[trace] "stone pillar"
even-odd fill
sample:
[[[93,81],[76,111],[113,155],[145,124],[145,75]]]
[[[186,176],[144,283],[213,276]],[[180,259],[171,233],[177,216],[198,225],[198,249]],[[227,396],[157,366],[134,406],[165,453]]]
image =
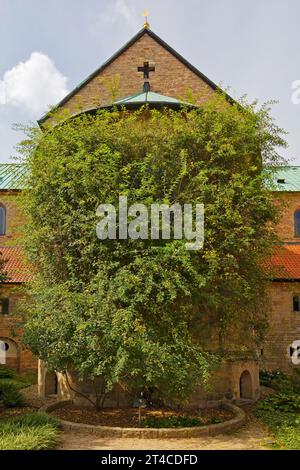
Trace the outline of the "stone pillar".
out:
[[[46,396],[46,379],[47,369],[45,364],[43,360],[38,359],[38,396],[41,398],[45,398]]]

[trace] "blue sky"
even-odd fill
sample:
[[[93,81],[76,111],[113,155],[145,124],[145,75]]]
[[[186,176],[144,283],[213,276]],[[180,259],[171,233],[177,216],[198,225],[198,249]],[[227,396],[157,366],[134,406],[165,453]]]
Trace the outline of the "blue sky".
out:
[[[292,163],[300,165],[300,105],[292,102],[292,83],[300,79],[300,0],[103,0],[0,0],[0,16],[1,20],[0,37],[1,50],[0,61],[0,161],[9,161],[11,156],[15,154],[14,146],[23,136],[11,129],[13,123],[27,123],[41,117],[49,104],[54,104],[108,58],[137,32],[143,25],[142,12],[146,9],[150,11],[151,29],[160,36],[211,79],[224,87],[230,87],[230,93],[236,97],[247,94],[250,100],[257,98],[261,102],[272,99],[280,101],[273,108],[272,112],[278,124],[289,132],[288,139],[289,148],[283,153]]]

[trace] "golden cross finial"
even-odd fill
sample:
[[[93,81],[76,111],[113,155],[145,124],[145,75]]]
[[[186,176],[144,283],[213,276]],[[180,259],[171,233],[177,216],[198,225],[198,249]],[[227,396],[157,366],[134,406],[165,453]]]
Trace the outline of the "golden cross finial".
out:
[[[149,12],[148,11],[144,11],[143,15],[145,19],[144,24],[144,28],[149,29],[150,29],[150,25],[148,21]]]

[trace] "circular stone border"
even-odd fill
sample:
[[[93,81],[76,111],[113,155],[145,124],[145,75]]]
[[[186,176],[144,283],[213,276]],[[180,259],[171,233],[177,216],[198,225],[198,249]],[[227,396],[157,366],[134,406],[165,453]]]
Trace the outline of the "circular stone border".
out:
[[[234,416],[233,418],[222,423],[198,427],[176,428],[131,428],[113,427],[93,425],[84,424],[61,420],[63,430],[74,431],[87,431],[100,437],[131,438],[152,439],[171,438],[176,439],[197,437],[206,436],[216,436],[214,435],[235,431],[246,423],[246,414],[242,409],[230,403],[223,402],[221,406],[233,412]],[[66,405],[72,404],[73,400],[65,400],[42,406],[39,411],[49,413],[57,409],[63,408]]]

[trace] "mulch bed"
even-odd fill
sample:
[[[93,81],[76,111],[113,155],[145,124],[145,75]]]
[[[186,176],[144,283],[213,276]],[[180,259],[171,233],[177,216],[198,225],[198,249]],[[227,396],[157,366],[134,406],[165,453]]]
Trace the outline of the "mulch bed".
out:
[[[53,414],[63,420],[84,424],[115,427],[138,427],[138,408],[120,409],[112,409],[108,408],[98,412],[91,408],[81,408],[74,405],[67,405],[63,408],[53,411]],[[162,418],[178,416],[183,416],[201,419],[202,425],[211,424],[211,420],[216,418],[222,421],[226,421],[232,418],[233,414],[229,410],[221,409],[190,410],[177,412],[169,409],[142,409],[142,418],[149,417]]]

